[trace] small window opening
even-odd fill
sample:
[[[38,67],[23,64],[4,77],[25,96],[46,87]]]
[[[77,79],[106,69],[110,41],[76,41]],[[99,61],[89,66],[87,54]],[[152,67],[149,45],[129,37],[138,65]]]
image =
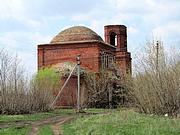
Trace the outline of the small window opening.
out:
[[[110,36],[110,44],[116,46],[117,46],[117,34],[113,32],[112,32]]]
[[[117,46],[117,35],[115,35],[115,46]]]

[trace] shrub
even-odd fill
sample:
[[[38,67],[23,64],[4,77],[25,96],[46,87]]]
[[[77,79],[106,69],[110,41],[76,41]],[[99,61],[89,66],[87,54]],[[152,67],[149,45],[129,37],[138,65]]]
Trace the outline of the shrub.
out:
[[[172,116],[177,115],[180,111],[180,59],[179,54],[175,54],[173,51],[174,55],[170,55],[165,53],[162,45],[158,43],[158,46],[155,46],[152,42],[147,48],[145,53],[141,53],[142,55],[138,61],[138,62],[135,67],[136,71],[133,78],[127,80],[127,87],[132,98],[133,98],[135,106],[142,112],[147,113],[151,113],[163,115],[165,114],[174,115]]]
[[[3,114],[17,114],[30,113],[42,111],[46,111],[50,109],[49,106],[52,102],[53,98],[53,90],[56,90],[58,86],[59,82],[58,80],[59,76],[56,72],[51,69],[48,69],[40,70],[38,74],[36,75],[29,82],[25,74],[23,67],[17,57],[10,56],[8,52],[4,50],[0,50],[0,113]]]
[[[126,96],[127,96],[124,85],[122,85],[122,81],[123,79],[114,72],[111,70],[101,70],[98,74],[92,73],[86,73],[85,77],[85,81],[88,98],[87,99],[86,104],[88,107],[105,108],[115,108],[119,106],[124,106],[126,103]]]
[[[39,108],[40,109],[41,107],[41,111],[45,111],[51,109],[50,107],[52,102],[53,102],[54,98],[54,96],[56,92],[59,88],[60,81],[59,80],[60,77],[59,74],[56,73],[54,69],[49,68],[45,68],[38,71],[38,72],[31,81],[31,88],[30,88],[32,96],[33,101],[36,102],[34,107],[36,108],[35,110]]]

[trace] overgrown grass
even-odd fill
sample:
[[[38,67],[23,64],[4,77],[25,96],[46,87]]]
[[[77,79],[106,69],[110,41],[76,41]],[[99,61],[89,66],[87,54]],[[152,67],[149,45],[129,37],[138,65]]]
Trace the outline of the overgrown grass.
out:
[[[30,128],[28,127],[14,128],[16,127],[9,127],[11,128],[0,129],[0,135],[25,135],[29,132]]]
[[[53,132],[50,126],[48,125],[43,126],[41,127],[39,132],[38,135],[53,135]]]
[[[75,114],[75,110],[73,109],[55,109],[57,110],[46,112],[37,113],[31,114],[15,115],[0,115],[0,123],[9,122],[27,121],[36,121],[48,118],[50,117],[62,115],[62,116],[73,115]],[[109,111],[106,109],[95,109],[94,108],[86,110],[86,112],[91,113],[100,113]]]
[[[66,135],[118,135],[179,135],[180,133],[180,120],[163,117],[153,116],[149,115],[139,114],[131,110],[122,110],[120,111],[114,111],[110,113],[104,114],[95,115],[87,117],[77,118],[74,122],[67,124],[63,125],[64,133]]]
[[[78,117],[83,117],[84,114],[76,114],[74,109],[56,109],[56,110],[48,112],[37,113],[33,114],[15,115],[0,115],[0,124],[3,123],[8,123],[15,122],[14,124],[19,121],[36,121],[46,119],[50,117],[57,116],[66,116],[68,115]],[[14,127],[8,128],[0,129],[0,135],[26,135],[29,131],[32,128],[25,126],[23,127],[17,127],[19,128]],[[53,134],[52,130],[49,125],[45,125],[40,128],[40,131],[38,135],[53,135]],[[96,113],[108,112],[107,111],[106,109],[89,109],[85,111],[91,114]],[[74,132],[75,131],[70,131],[70,133]]]
[[[73,109],[58,109],[53,111],[47,112],[37,113],[31,114],[15,115],[0,115],[0,123],[6,122],[10,122],[25,121],[36,121],[44,119],[55,116],[60,115],[69,115],[73,114]]]
[[[112,109],[105,109],[97,108],[99,109],[95,108],[90,108],[86,110],[85,111],[85,112],[90,113],[100,113],[109,112],[110,111],[111,113]]]

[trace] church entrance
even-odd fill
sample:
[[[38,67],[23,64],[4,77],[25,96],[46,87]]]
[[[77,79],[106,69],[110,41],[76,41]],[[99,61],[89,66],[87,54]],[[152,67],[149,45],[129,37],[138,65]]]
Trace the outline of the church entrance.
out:
[[[66,85],[63,90],[61,94],[60,95],[60,96],[57,101],[57,105],[60,106],[62,106],[66,108],[67,106],[67,108],[70,107],[76,107],[77,103],[77,76],[71,76],[71,77]],[[65,82],[67,78],[68,77],[64,77],[62,80],[62,82]]]

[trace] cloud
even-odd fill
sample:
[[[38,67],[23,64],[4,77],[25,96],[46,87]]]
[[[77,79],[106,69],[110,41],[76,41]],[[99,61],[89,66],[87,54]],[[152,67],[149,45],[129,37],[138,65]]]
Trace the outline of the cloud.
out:
[[[167,24],[159,26],[153,29],[153,31],[154,35],[159,36],[163,37],[161,38],[166,38],[170,39],[179,38],[180,36],[180,21],[171,21],[173,22],[168,22]]]
[[[46,43],[50,41],[51,37],[52,36],[47,35],[43,35],[37,32],[35,33],[20,31],[10,31],[12,32],[7,32],[0,35],[0,41],[1,45],[5,47],[14,49],[17,48],[17,49],[20,48],[28,47],[32,45],[34,46],[35,44],[40,43]]]
[[[35,33],[26,32],[20,31],[22,32],[12,31],[14,32],[9,32],[1,34],[0,37],[0,48],[5,48],[5,49],[18,55],[22,63],[24,63],[24,65],[27,70],[29,74],[31,74],[35,72],[37,68],[37,44],[45,43],[49,43],[52,37],[53,36],[47,35],[43,35],[37,32]]]
[[[0,8],[0,17],[1,19],[10,18],[19,18],[23,17],[26,10],[24,5],[23,0],[1,0],[0,3],[1,1]]]
[[[129,27],[128,28],[128,33],[131,34],[137,34],[139,32],[137,28],[131,26]]]
[[[163,25],[157,27],[153,29],[153,35],[158,38],[164,41],[164,46],[168,48],[173,45],[173,46],[177,46],[175,47],[180,48],[180,38],[179,40],[180,34],[180,21],[172,21],[170,22],[169,22]]]
[[[32,0],[30,1],[26,1],[26,6],[28,11],[31,12],[35,12],[37,13],[32,16],[40,17],[56,16],[62,15],[65,16],[70,16],[84,12],[85,13],[86,13],[92,10],[96,7],[96,5],[100,6],[103,1],[104,0],[94,1],[95,0],[89,1],[79,0],[73,1],[55,0],[54,1],[48,0]]]
[[[0,8],[0,19],[1,23],[0,30],[0,47],[6,47],[16,51],[23,57],[23,61],[28,65],[29,64],[24,58],[28,59],[32,59],[35,61],[32,61],[34,68],[36,65],[36,45],[42,43],[49,43],[53,36],[54,36],[62,30],[71,26],[78,25],[83,25],[89,27],[97,33],[103,38],[104,36],[104,25],[111,24],[123,24],[127,26],[128,32],[128,46],[130,50],[135,50],[145,39],[150,37],[153,34],[163,38],[163,40],[175,42],[179,43],[180,29],[180,16],[179,12],[180,6],[180,0],[135,0],[101,0],[97,1],[93,0],[89,1],[79,0],[73,1],[53,0],[0,0],[1,3]]]

